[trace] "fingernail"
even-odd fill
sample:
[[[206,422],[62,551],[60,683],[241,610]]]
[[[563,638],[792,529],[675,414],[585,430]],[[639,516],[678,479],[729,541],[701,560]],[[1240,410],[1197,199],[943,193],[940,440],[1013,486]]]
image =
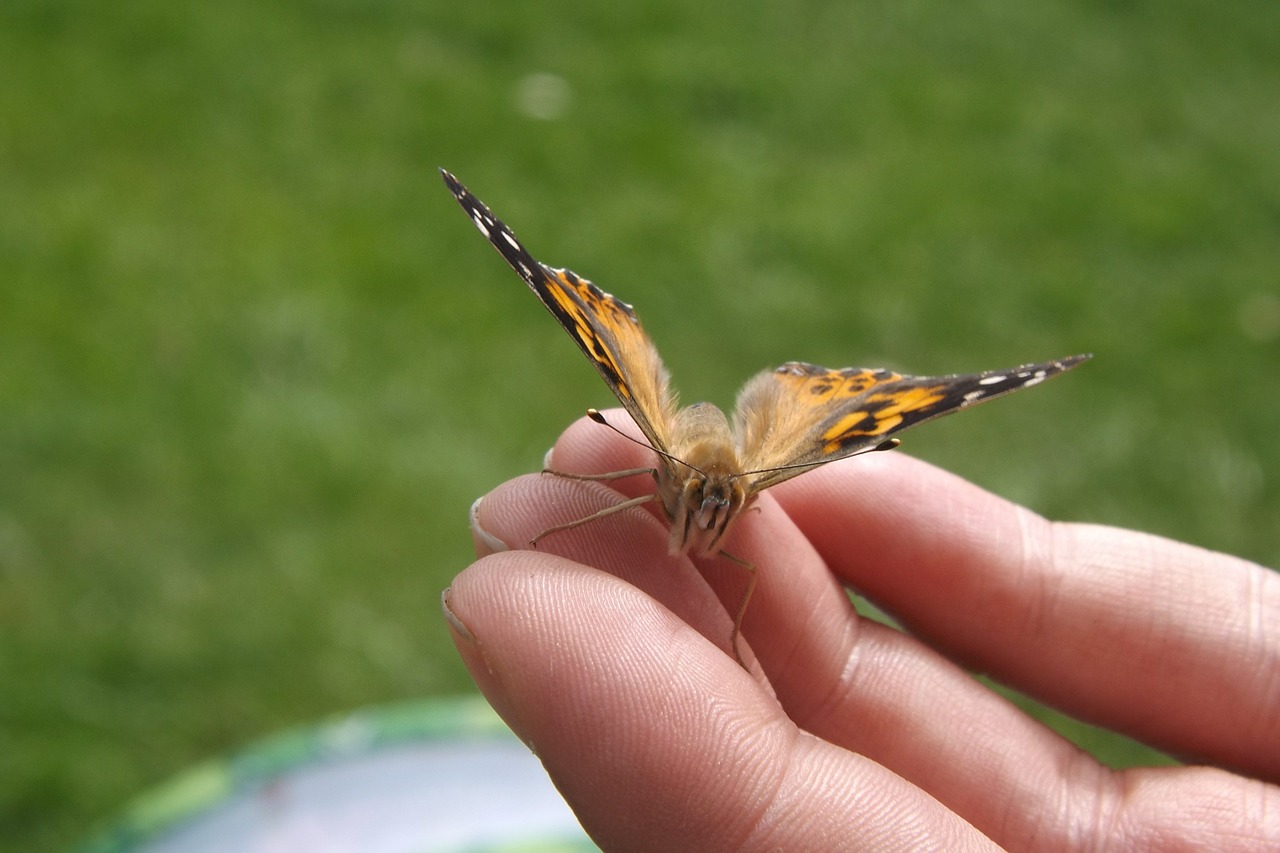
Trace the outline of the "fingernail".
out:
[[[477,645],[475,636],[467,626],[462,622],[453,609],[450,602],[450,596],[453,588],[446,588],[442,593],[441,600],[444,617],[452,630],[461,639],[473,646]]]
[[[479,509],[484,498],[482,497],[476,499],[469,509],[469,525],[477,552],[482,555],[492,553],[504,552],[510,550],[509,546],[499,538],[483,528],[479,521]]]
[[[545,452],[543,459],[543,471],[548,470],[552,468],[552,459],[555,448],[554,445]]]
[[[520,738],[528,744],[530,739],[521,734],[523,727],[515,710],[512,706],[503,683],[503,679],[499,677],[476,636],[463,622],[455,609],[453,588],[449,587],[441,594],[442,611],[461,658],[472,678],[481,692],[497,712]]]

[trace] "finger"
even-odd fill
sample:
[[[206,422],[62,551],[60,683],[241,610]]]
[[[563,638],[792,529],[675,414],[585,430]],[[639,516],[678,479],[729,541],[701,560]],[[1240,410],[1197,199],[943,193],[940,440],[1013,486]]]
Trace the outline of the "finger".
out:
[[[1125,732],[1161,748],[1273,780],[1280,777],[1280,657],[1280,586],[1274,573],[1241,560],[1148,535],[1089,525],[1053,524],[953,476],[903,455],[880,454],[848,464],[831,466],[778,487],[773,493],[837,574],[948,655],[1078,717]]]
[[[806,728],[869,756],[916,782],[1007,846],[1022,846],[1054,836],[1066,845],[1091,828],[1101,836],[1113,831],[1109,820],[1131,820],[1135,850],[1167,831],[1168,804],[1175,801],[1166,781],[1147,785],[1133,774],[1117,779],[919,643],[881,626],[850,623],[848,603],[821,561],[765,496],[760,510],[739,526],[730,545],[760,566],[761,587],[745,625],[777,687],[784,707]],[[579,425],[566,433],[551,460],[556,467],[595,472],[643,465],[645,455],[593,425]],[[1210,837],[1226,828],[1240,828],[1243,837],[1264,838],[1267,829],[1239,808],[1247,799],[1231,781],[1212,790],[1188,780],[1181,788],[1186,814],[1204,813],[1198,827]],[[631,489],[640,492],[647,483],[636,481]],[[1160,791],[1157,800],[1139,794]]]
[[[734,661],[651,597],[612,576],[553,555],[520,550],[484,558],[461,574],[446,593],[446,613],[464,660],[491,703],[538,756],[590,835],[603,849],[634,850],[677,849],[995,849],[981,835],[930,797],[878,764],[799,732],[766,693]],[[643,558],[637,554],[630,575],[648,570]]]
[[[1000,842],[1023,841],[1035,834],[1030,821],[1009,821],[1008,814],[1046,815],[1062,789],[1060,767],[1075,767],[1079,791],[1106,785],[1110,778],[1094,761],[1079,761],[1074,747],[984,687],[936,652],[899,632],[856,618],[845,592],[805,536],[766,494],[736,527],[728,546],[757,566],[758,586],[743,627],[786,713],[805,730],[872,759],[929,792]],[[644,458],[599,428],[569,431],[556,448],[552,464],[589,472],[631,467]],[[703,567],[710,579],[716,577],[712,566]]]

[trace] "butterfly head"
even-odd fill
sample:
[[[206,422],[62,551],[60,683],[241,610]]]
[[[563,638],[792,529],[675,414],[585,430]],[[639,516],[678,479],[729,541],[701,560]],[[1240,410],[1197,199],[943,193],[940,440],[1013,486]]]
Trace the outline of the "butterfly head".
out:
[[[690,553],[700,556],[711,556],[719,552],[720,544],[733,522],[748,502],[749,492],[739,475],[740,466],[727,419],[722,411],[711,404],[699,403],[679,411],[673,420],[671,453],[663,454],[664,464],[660,467],[658,489],[672,528],[670,546],[671,553]]]
[[[748,503],[749,494],[740,479],[719,465],[705,471],[682,465],[683,474],[678,473],[668,487],[675,500],[669,503],[660,483],[660,493],[664,493],[664,504],[672,521],[670,549],[673,553],[690,553],[697,556],[713,556],[720,551],[722,542],[731,525]]]

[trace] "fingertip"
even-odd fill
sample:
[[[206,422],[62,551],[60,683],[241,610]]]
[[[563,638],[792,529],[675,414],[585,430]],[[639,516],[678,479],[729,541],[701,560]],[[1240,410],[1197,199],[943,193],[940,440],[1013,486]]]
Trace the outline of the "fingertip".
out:
[[[460,657],[480,692],[516,735],[527,744],[531,743],[525,733],[526,727],[519,711],[519,706],[510,700],[498,667],[491,662],[490,653],[501,650],[501,646],[491,647],[488,640],[494,615],[488,596],[484,590],[485,580],[481,561],[459,574],[451,585],[442,592],[441,601],[443,614],[451,637]]]

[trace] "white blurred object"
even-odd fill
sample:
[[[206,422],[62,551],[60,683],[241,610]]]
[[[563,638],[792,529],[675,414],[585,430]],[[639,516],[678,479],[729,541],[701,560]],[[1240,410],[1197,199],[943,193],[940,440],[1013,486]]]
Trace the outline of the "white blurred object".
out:
[[[160,790],[140,799],[116,828],[84,849],[88,851],[144,851],[148,853],[209,853],[227,851],[259,851],[263,853],[404,853],[430,851],[539,851],[596,851],[534,756],[477,697],[362,712],[318,728],[274,737],[230,759],[193,769]]]

